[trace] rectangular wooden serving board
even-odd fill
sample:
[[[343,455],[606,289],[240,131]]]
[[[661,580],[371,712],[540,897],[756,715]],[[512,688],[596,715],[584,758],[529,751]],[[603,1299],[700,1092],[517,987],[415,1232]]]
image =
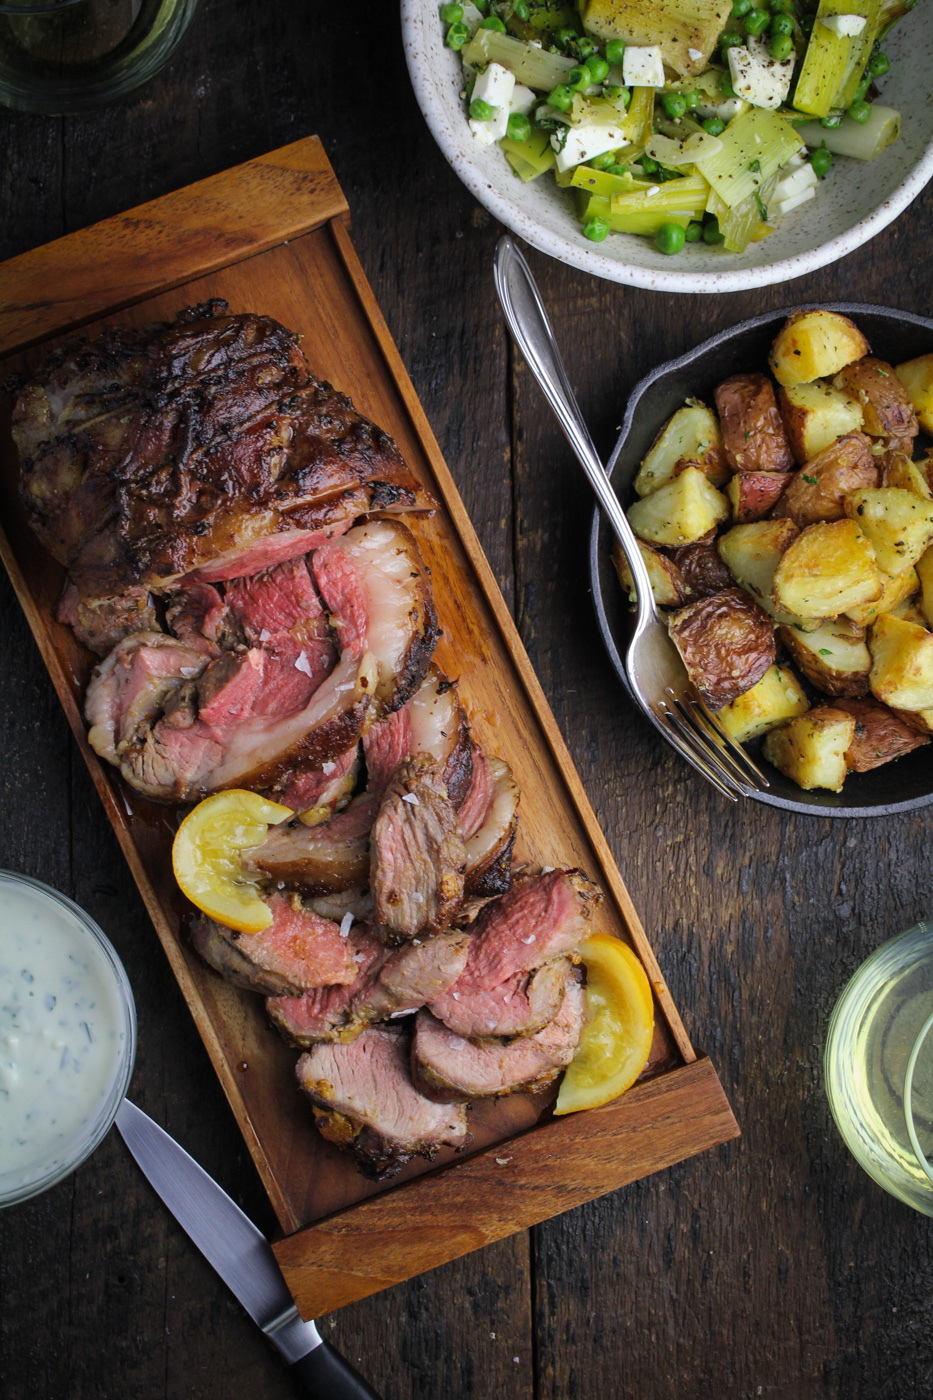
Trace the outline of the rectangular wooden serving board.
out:
[[[439,503],[434,516],[414,520],[415,535],[432,574],[443,637],[436,653],[439,667],[460,680],[460,692],[480,743],[509,761],[522,792],[516,862],[530,867],[579,866],[604,890],[601,926],[634,946],[646,969],[656,998],[656,1030],[649,1063],[640,1082],[617,1102],[589,1113],[554,1120],[551,1095],[517,1095],[470,1110],[473,1141],[466,1153],[411,1163],[388,1184],[366,1180],[350,1159],[318,1136],[294,1078],[295,1055],[266,1024],[261,998],[233,988],[202,963],[186,941],[188,910],[172,879],[170,849],[178,812],[144,801],[89,749],[80,705],[93,660],[53,616],[64,574],[30,534],[17,493],[18,463],[10,432],[11,395],[0,406],[0,551],[105,807],[282,1226],[276,1252],[303,1316],[313,1317],[421,1272],[737,1135],[738,1130],[712,1065],[692,1047],[491,572],[350,242],[346,203],[317,138],[309,138],[12,260],[0,268],[0,374],[32,372],[50,348],[79,326],[93,336],[102,321],[141,325],[174,317],[184,306],[222,296],[234,310],[269,314],[300,333],[312,371],[352,397],[357,408],[394,435],[410,467]]]

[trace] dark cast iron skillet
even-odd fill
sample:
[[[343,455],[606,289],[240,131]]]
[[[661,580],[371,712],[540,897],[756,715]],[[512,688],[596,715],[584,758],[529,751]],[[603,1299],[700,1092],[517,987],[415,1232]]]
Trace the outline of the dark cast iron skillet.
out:
[[[629,399],[621,432],[606,469],[623,504],[630,503],[632,479],[662,425],[691,396],[712,404],[715,385],[738,372],[767,371],[767,354],[778,331],[794,307],[749,319],[711,338],[679,358],[659,366],[637,384]],[[842,793],[806,792],[762,760],[771,787],[753,795],[757,801],[802,814],[835,817],[879,816],[919,808],[933,802],[933,742],[897,760],[865,774],[849,774]],[[629,608],[610,558],[612,534],[597,507],[594,513],[590,542],[590,573],[599,626],[614,669],[628,692],[623,660],[631,630]],[[933,320],[906,312],[872,305],[829,303],[820,308],[839,312],[851,318],[868,338],[872,354],[895,364],[933,351]],[[757,752],[761,741],[749,746]]]

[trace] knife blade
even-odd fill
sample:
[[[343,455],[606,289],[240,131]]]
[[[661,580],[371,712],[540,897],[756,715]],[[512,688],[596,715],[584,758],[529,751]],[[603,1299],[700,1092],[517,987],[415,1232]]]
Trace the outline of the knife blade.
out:
[[[264,1235],[210,1176],[177,1142],[132,1102],[124,1098],[116,1118],[116,1126],[133,1157],[165,1205],[281,1355],[310,1400],[380,1400],[379,1396],[343,1357],[321,1338],[314,1323],[301,1319],[270,1246]]]

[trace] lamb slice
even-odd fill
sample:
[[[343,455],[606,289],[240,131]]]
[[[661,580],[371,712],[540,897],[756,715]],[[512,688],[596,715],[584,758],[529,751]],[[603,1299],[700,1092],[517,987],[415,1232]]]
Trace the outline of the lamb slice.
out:
[[[168,697],[187,681],[200,676],[210,660],[203,652],[159,632],[138,632],[122,640],[94,670],[85,696],[85,716],[90,726],[89,741],[96,753],[119,766],[122,752],[163,708]]]
[[[456,930],[426,939],[419,939],[393,951],[383,964],[375,981],[354,998],[353,1009],[356,1015],[370,1021],[375,1021],[413,1013],[448,989],[459,977],[466,963],[470,934],[462,930]]]
[[[358,744],[354,744],[346,753],[324,763],[320,769],[309,768],[301,769],[279,788],[270,789],[267,794],[271,799],[302,813],[325,808],[336,809],[337,804],[350,797],[357,783],[361,764]]]
[[[337,636],[342,658],[373,655],[378,673],[373,697],[384,714],[400,708],[421,685],[439,636],[430,580],[411,531],[398,520],[374,519],[352,529],[346,535],[321,547],[312,555],[312,572]]]
[[[115,596],[81,598],[75,586],[69,581],[65,586],[56,610],[56,618],[70,627],[80,643],[99,656],[105,656],[123,639],[137,632],[159,633],[161,629],[150,595],[146,589],[134,588]]]
[[[525,999],[532,1005],[532,989],[524,976],[573,951],[587,935],[593,909],[602,897],[597,889],[579,870],[554,870],[525,880],[505,894],[487,902],[471,926],[471,940],[466,968],[456,983],[430,1006],[432,1013],[450,1027],[465,1035],[513,1034],[517,1031],[489,1030],[491,1023],[499,1027],[515,1019],[510,1013]],[[545,978],[533,997],[544,996],[551,983]],[[510,1014],[499,1017],[495,1009],[500,1005]]]
[[[493,987],[459,992],[460,980],[448,989],[449,996],[436,998],[431,1007],[435,1015],[442,1008],[444,1023],[456,1034],[480,1041],[533,1035],[551,1022],[559,1012],[566,988],[567,958],[558,958],[529,973],[520,971]]]
[[[459,1102],[506,1095],[516,1091],[541,1092],[572,1061],[579,1044],[585,1018],[585,994],[582,986],[568,970],[566,989],[557,1015],[549,1024],[531,1036],[507,1042],[479,1042],[459,1036],[425,1009],[417,1014],[412,1050],[413,1073],[416,1086],[429,1097],[441,1102]]]
[[[517,832],[520,792],[507,763],[499,758],[486,759],[481,757],[488,774],[489,798],[479,825],[466,838],[466,889],[471,895],[478,896],[502,894],[511,886],[511,859]],[[461,827],[466,816],[472,824],[476,819],[471,790],[468,811],[460,810]]]
[[[451,802],[459,808],[467,794],[472,778],[472,749],[468,720],[459,700],[456,684],[448,679],[432,663],[420,687],[405,705],[371,726],[363,740],[369,788],[383,792],[399,764],[419,754],[431,756],[439,765]]]
[[[275,826],[269,833],[264,843],[244,853],[243,862],[247,869],[313,895],[326,894],[361,886],[368,880],[370,836],[378,808],[378,797],[367,792],[352,800],[345,809],[326,822],[310,827],[300,823]]]
[[[203,638],[227,650],[232,650],[246,641],[239,622],[217,588],[209,584],[193,581],[168,593],[166,605],[166,625],[172,634],[192,645],[197,645]]]
[[[413,1086],[409,1064],[409,1037],[402,1029],[371,1025],[349,1044],[319,1044],[299,1059],[296,1069],[299,1085],[311,1099],[316,1126],[324,1137],[341,1147],[352,1148],[364,1173],[380,1178],[391,1176],[415,1153],[431,1159],[441,1146],[462,1147],[468,1140],[466,1110],[464,1105],[441,1105],[424,1096]]]
[[[353,1012],[354,1003],[372,983],[388,954],[384,946],[363,927],[356,925],[350,929],[347,942],[356,967],[353,980],[344,984],[317,987],[298,996],[272,994],[266,1001],[267,1014],[284,1039],[294,1045],[305,1048],[320,1042],[341,1042],[351,1040],[363,1030],[367,1022]]]
[[[255,934],[244,933],[217,925],[216,933],[211,932],[215,942],[218,937],[232,947],[254,968],[257,976],[252,990],[263,990],[273,994],[290,993],[296,995],[313,988],[346,983],[354,979],[357,966],[346,936],[342,935],[340,925],[317,914],[305,906],[295,893],[272,894],[267,900],[274,919],[265,930]],[[267,976],[279,983],[277,989],[263,979]]]
[[[224,596],[227,604],[235,614],[250,645],[274,645],[282,641],[300,643],[309,636],[316,638],[323,634],[329,640],[322,604],[311,579],[305,559],[300,557],[249,576],[230,580],[225,587]]]
[[[390,943],[440,931],[450,925],[462,900],[464,889],[465,850],[456,812],[447,795],[446,786],[431,760],[421,755],[400,766],[387,789],[372,830],[370,880],[379,934]]]
[[[252,992],[258,992],[277,999],[297,995],[300,990],[286,977],[258,967],[238,945],[232,935],[232,931],[203,915],[196,923],[191,935],[193,946],[205,962],[231,984]]]

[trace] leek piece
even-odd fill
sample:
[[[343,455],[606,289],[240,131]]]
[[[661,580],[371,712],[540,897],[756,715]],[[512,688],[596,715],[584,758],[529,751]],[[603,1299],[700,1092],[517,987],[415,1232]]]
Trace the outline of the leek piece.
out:
[[[654,112],[655,92],[654,88],[634,87],[632,91],[631,100],[626,118],[622,126],[628,140],[642,149],[646,147],[652,136]]]
[[[461,51],[462,58],[469,64],[482,67],[491,62],[496,62],[507,68],[519,82],[538,90],[549,91],[566,80],[566,76],[575,65],[573,59],[551,53],[509,35],[481,27],[472,39]]]
[[[833,101],[833,106],[847,109],[855,99],[856,89],[863,76],[880,30],[882,0],[870,0],[866,17],[867,22],[862,34],[851,41],[850,54],[846,72]]]
[[[665,221],[678,222],[684,227],[692,220],[702,217],[709,193],[709,185],[701,175],[695,175],[612,196],[610,200],[610,228],[627,232],[656,232]]]
[[[716,155],[721,149],[721,140],[704,132],[695,132],[683,140],[674,140],[662,134],[655,134],[646,149],[648,155],[665,167],[676,169],[692,166],[697,159]]]
[[[819,6],[795,89],[793,104],[796,109],[810,115],[823,118],[832,110],[835,98],[846,78],[851,54],[860,50],[860,36],[855,39],[835,34],[820,22],[822,18],[840,14],[855,14],[868,18],[870,9],[878,5],[878,0],[820,0]]]
[[[580,0],[585,29],[602,40],[617,38],[636,46],[660,45],[665,65],[684,77],[696,75],[704,70],[732,8],[729,0],[632,0]]]
[[[540,1],[531,15],[529,22],[532,29],[540,33],[548,33],[567,27],[574,28],[577,17],[575,7],[562,5],[543,5]]]
[[[638,209],[615,213],[612,207],[612,200],[596,195],[588,196],[578,190],[578,215],[582,224],[595,215],[604,220],[612,231],[653,237],[665,223],[675,222],[685,229],[695,214],[684,210]]]
[[[714,214],[718,220],[720,231],[723,235],[724,247],[731,252],[741,253],[756,236],[779,179],[776,172],[760,189],[732,208],[725,204],[712,189],[707,204],[707,212]]]
[[[499,144],[509,164],[523,182],[527,183],[554,167],[556,157],[551,147],[547,133],[535,128],[527,141],[519,143],[506,136],[500,140]]]
[[[756,192],[797,152],[802,149],[803,143],[794,126],[777,112],[752,107],[733,120],[719,138],[722,147],[714,154],[695,156],[694,161],[698,172],[705,178],[728,207],[733,209]]]
[[[798,125],[796,129],[808,147],[817,148],[824,143],[833,154],[848,156],[863,160],[873,160],[897,140],[900,130],[900,113],[877,102],[871,104],[869,120],[863,124],[856,123],[846,116],[839,128],[827,129],[815,122]]]
[[[604,171],[598,171],[586,165],[581,165],[573,168],[568,184],[585,192],[608,198],[616,194],[622,194],[648,188],[649,182],[637,182],[630,173],[620,176],[610,174]]]

